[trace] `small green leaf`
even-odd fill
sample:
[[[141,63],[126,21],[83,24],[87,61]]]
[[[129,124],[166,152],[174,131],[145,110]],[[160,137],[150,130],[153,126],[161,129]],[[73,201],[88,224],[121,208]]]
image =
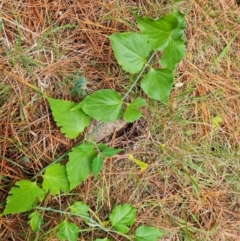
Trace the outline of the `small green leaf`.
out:
[[[168,45],[170,35],[173,30],[177,28],[178,24],[178,20],[177,19],[174,15],[170,14],[156,20],[154,20],[150,18],[141,18],[137,16],[135,16],[138,26],[142,34],[147,37],[147,38],[151,44],[154,50],[160,50],[164,48]]]
[[[142,112],[133,107],[129,104],[128,105],[123,115],[124,122],[125,121],[129,123],[131,123],[137,120],[142,116]]]
[[[130,105],[136,108],[141,107],[146,105],[146,100],[142,98],[139,97],[137,98],[133,101],[130,103]]]
[[[128,158],[130,160],[137,164],[140,168],[142,172],[143,171],[146,170],[146,169],[148,166],[149,165],[133,157],[133,155],[129,155]]]
[[[215,117],[211,119],[211,121],[214,127],[219,127],[222,121],[223,121],[222,117],[218,116],[215,116]]]
[[[27,180],[23,180],[16,182],[14,187],[12,187],[7,198],[7,203],[4,211],[3,214],[11,214],[23,212],[27,211],[33,208],[36,204],[36,199],[38,199],[42,201],[45,195],[44,191],[35,183],[37,182],[31,182]]]
[[[69,160],[66,166],[67,174],[70,185],[71,190],[77,186],[88,177],[91,173],[92,168],[91,170],[92,159],[95,157],[96,153],[94,152],[85,151],[80,147],[82,146],[79,146],[72,148],[71,152],[68,154],[69,158]]]
[[[69,222],[66,220],[63,221],[63,222],[58,225],[58,230],[57,237],[62,241],[67,239],[69,241],[77,241],[78,236],[79,232],[79,228],[73,223]]]
[[[111,157],[120,152],[124,150],[125,149],[118,149],[112,148],[106,147],[108,148],[103,149],[101,154],[105,157]]]
[[[133,122],[140,118],[142,114],[142,112],[137,109],[137,108],[145,105],[146,103],[145,99],[139,98],[136,99],[132,102],[128,104],[127,105],[126,111],[124,112],[123,119],[127,122]]]
[[[75,213],[80,215],[82,219],[86,222],[89,222],[89,217],[90,219],[89,212],[88,214],[89,209],[88,205],[83,202],[78,202],[80,201],[76,202],[71,206],[70,207],[71,212]]]
[[[141,226],[137,228],[135,233],[136,241],[158,241],[159,239],[160,238],[165,235],[165,231],[159,230],[153,227],[145,226]]]
[[[107,145],[106,145],[103,143],[98,143],[97,146],[98,150],[101,151],[106,148],[108,148]]]
[[[27,217],[30,219],[29,222],[31,229],[35,232],[39,231],[40,230],[41,222],[42,224],[42,219],[41,214],[37,211],[36,211],[32,213]]]
[[[178,39],[182,38],[184,31],[186,27],[185,15],[180,12],[177,10],[175,10],[172,14],[176,17],[178,21],[178,25],[176,29],[174,29],[171,33],[171,37],[177,39]]]
[[[92,152],[94,149],[94,144],[89,142],[88,143],[84,143],[80,145],[80,147],[83,151],[88,152]]]
[[[122,233],[127,233],[129,229],[128,226],[132,225],[134,222],[136,214],[136,209],[132,207],[132,206],[128,204],[123,204],[125,205],[119,205],[115,207],[111,213],[109,218],[112,225],[116,230]]]
[[[54,119],[56,122],[57,126],[61,127],[61,131],[66,137],[71,138],[76,138],[90,123],[90,117],[88,116],[82,111],[80,110],[72,111],[70,110],[76,106],[76,104],[74,103],[69,101],[57,99],[53,99],[48,97],[47,99],[50,105]]]
[[[95,178],[99,175],[98,174],[102,169],[103,162],[103,158],[102,157],[98,155],[98,156],[93,159],[92,162],[92,171],[94,175],[94,179]]]
[[[173,75],[171,71],[167,69],[154,69],[152,67],[142,80],[141,83],[141,87],[146,94],[151,98],[156,100],[161,101],[166,104],[170,93],[173,81]]]
[[[66,167],[57,163],[58,164],[54,164],[47,168],[44,175],[43,176],[43,180],[42,187],[45,192],[47,192],[49,189],[50,194],[55,195],[60,193],[60,190],[64,192],[70,191],[69,190],[69,182],[67,177],[66,168]]]
[[[92,94],[87,96],[82,102],[82,110],[87,114],[93,118],[104,122],[110,122],[119,119],[121,115],[122,111],[122,101],[121,97],[119,93],[115,91],[107,89],[103,90],[100,90]]]
[[[159,62],[163,68],[167,68],[171,70],[174,70],[179,62],[181,61],[184,55],[185,51],[185,45],[183,40],[179,39],[174,39],[170,38],[168,46],[164,49],[162,56]]]
[[[138,73],[143,67],[146,61],[146,59],[150,53],[152,49],[151,45],[149,43],[145,37],[137,33],[129,32],[125,32],[127,33],[123,33],[113,34],[109,36],[114,53],[116,58],[118,62],[122,67],[125,71],[133,74]]]

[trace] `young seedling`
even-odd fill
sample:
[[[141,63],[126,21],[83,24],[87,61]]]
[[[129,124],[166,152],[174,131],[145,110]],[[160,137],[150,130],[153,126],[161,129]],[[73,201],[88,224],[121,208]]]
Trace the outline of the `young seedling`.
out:
[[[93,119],[103,122],[111,122],[122,118],[127,122],[134,122],[142,116],[141,107],[146,105],[147,101],[143,97],[138,97],[129,103],[125,101],[138,83],[146,96],[167,105],[174,78],[174,71],[184,55],[185,45],[182,38],[185,27],[184,15],[178,11],[174,12],[158,19],[135,17],[140,32],[129,32],[112,34],[109,38],[117,61],[124,71],[138,76],[123,97],[116,91],[108,89],[101,89],[92,94],[88,95],[79,103],[47,97],[54,119],[64,135],[69,138],[73,139],[83,132]],[[123,236],[129,240],[144,241],[156,241],[165,234],[165,232],[148,226],[139,226],[133,235],[128,234],[130,228],[134,222],[137,210],[129,204],[116,206],[112,211],[109,217],[110,226],[105,226],[91,218],[89,214],[89,208],[85,203],[76,202],[70,207],[70,212],[57,210],[46,207],[37,206],[36,203],[43,201],[47,193],[54,195],[71,191],[93,173],[95,180],[101,170],[105,159],[112,157],[123,150],[109,147],[102,143],[94,143],[86,141],[72,148],[68,154],[68,161],[65,165],[58,163],[62,158],[59,158],[43,170],[31,180],[18,180],[11,189],[7,198],[3,215],[33,211],[29,216],[29,224],[34,232],[39,230],[43,219],[40,211],[56,212],[70,216],[80,216],[91,229],[98,228],[108,233],[116,233]],[[57,227],[57,237],[62,240],[76,241],[81,229],[66,218]],[[129,159],[135,162],[143,170],[147,169],[147,165],[130,155]],[[153,67],[152,63],[161,51],[161,56],[158,62],[159,68]],[[94,240],[111,241],[108,238]],[[37,179],[42,174],[42,183]]]

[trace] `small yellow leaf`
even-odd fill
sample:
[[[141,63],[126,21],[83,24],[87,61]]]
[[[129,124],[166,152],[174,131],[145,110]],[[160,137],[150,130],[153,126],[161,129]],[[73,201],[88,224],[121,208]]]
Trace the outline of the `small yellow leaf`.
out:
[[[143,171],[146,170],[146,169],[148,166],[149,165],[139,160],[134,158],[133,155],[129,155],[128,158],[130,160],[137,164],[140,168],[142,172]]]
[[[215,116],[215,117],[211,119],[211,121],[214,126],[215,127],[219,127],[219,126],[223,120],[222,121],[222,117],[218,116]]]
[[[166,147],[165,144],[161,144],[160,147],[162,151],[164,151]]]
[[[103,227],[107,227],[109,225],[109,221],[102,221],[101,223]]]

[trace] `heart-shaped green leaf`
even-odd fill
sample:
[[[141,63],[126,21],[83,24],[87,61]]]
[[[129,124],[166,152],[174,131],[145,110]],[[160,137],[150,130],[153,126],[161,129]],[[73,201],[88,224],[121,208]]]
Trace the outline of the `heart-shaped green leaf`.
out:
[[[29,218],[29,222],[31,229],[35,232],[37,232],[40,228],[42,222],[42,218],[40,213],[37,211],[36,211],[32,213],[27,217]]]
[[[135,233],[136,241],[156,241],[163,236],[166,232],[161,230],[159,230],[153,227],[145,226],[141,226],[137,228]]]
[[[168,69],[154,69],[152,67],[142,80],[141,83],[141,87],[146,94],[151,98],[162,102],[166,104],[169,96],[173,81],[173,76],[172,72]]]
[[[135,16],[138,26],[142,34],[148,39],[152,46],[154,50],[160,50],[164,48],[168,45],[170,35],[173,30],[177,28],[178,24],[178,20],[177,19],[174,15],[170,14],[156,20],[154,20],[150,18],[141,18],[137,16]]]
[[[134,221],[136,213],[136,209],[132,207],[132,206],[128,204],[123,204],[125,205],[119,205],[114,208],[110,215],[110,221],[113,227],[118,231],[122,233],[124,233],[128,232],[129,228],[127,227],[131,225],[135,222]]]
[[[64,220],[63,222],[58,225],[58,230],[57,237],[62,241],[66,240],[71,241],[77,241],[77,238],[79,233],[79,229],[76,224],[75,224],[71,222],[66,221],[68,220]]]
[[[185,51],[185,46],[184,41],[180,39],[175,39],[171,38],[170,37],[168,46],[164,49],[162,56],[159,62],[163,68],[167,68],[171,70],[174,70],[179,62],[181,61],[184,55]]]
[[[109,36],[114,54],[118,62],[126,72],[133,73],[131,74],[137,73],[141,70],[146,61],[146,59],[150,53],[152,49],[151,45],[149,43],[145,37],[137,33],[129,32],[125,32],[127,33],[112,34],[114,35]]]
[[[131,102],[132,103],[127,104],[127,107],[123,115],[123,119],[127,122],[133,122],[140,118],[142,116],[142,112],[137,109],[139,107],[146,105],[146,100],[141,98],[138,98]]]
[[[83,111],[94,119],[99,120],[104,122],[108,122],[116,120],[121,116],[122,110],[122,101],[121,97],[119,93],[115,91],[107,89],[103,89],[105,90],[100,90],[88,96],[81,102],[82,108]]]
[[[85,222],[89,222],[90,214],[89,216],[88,210],[89,212],[89,208],[88,205],[83,202],[80,202],[78,201],[76,202],[72,205],[70,207],[71,212],[74,213],[78,214]]]

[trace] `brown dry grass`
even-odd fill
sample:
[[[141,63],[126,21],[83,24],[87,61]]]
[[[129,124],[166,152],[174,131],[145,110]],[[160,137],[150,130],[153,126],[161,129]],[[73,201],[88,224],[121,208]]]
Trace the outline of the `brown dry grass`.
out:
[[[130,203],[138,209],[135,227],[143,223],[169,231],[163,240],[212,240],[216,241],[239,240],[240,234],[240,150],[240,35],[238,35],[223,58],[217,59],[224,48],[240,30],[240,10],[233,0],[210,1],[206,0],[191,1],[179,4],[180,9],[187,12],[186,18],[187,24],[186,34],[187,52],[176,73],[176,82],[182,82],[184,87],[172,89],[171,105],[169,109],[150,101],[142,122],[148,127],[141,131],[137,124],[131,128],[132,134],[110,140],[112,145],[121,145],[140,159],[148,163],[150,167],[143,173],[123,156],[105,163],[104,169],[96,182],[91,177],[77,188],[72,195],[54,198],[48,195],[42,206],[49,206],[63,210],[76,200],[83,200],[96,212],[100,219],[104,220],[115,204]],[[1,4],[0,16],[3,24],[1,28],[0,63],[0,94],[0,137],[1,165],[0,169],[1,211],[9,190],[16,181],[32,177],[48,164],[67,151],[82,138],[70,141],[63,136],[52,120],[48,105],[39,93],[33,90],[33,86],[52,97],[70,99],[69,89],[80,75],[84,74],[88,81],[88,87],[91,92],[101,88],[111,88],[124,92],[128,83],[127,76],[119,69],[109,45],[107,36],[115,32],[137,29],[130,11],[153,17],[160,16],[172,10],[172,4],[157,3],[151,0],[127,1],[114,0],[106,1],[34,0],[16,1],[4,0]],[[27,214],[15,215],[0,218],[0,240],[55,240],[54,231],[49,232],[64,218],[57,214],[44,213],[44,223],[41,231],[36,234],[32,233],[27,223]],[[92,240],[96,237],[105,237],[101,232],[91,232],[80,235],[79,240]],[[212,118],[219,116],[223,119],[219,127],[213,127]],[[114,240],[124,240],[118,237],[108,237]]]

